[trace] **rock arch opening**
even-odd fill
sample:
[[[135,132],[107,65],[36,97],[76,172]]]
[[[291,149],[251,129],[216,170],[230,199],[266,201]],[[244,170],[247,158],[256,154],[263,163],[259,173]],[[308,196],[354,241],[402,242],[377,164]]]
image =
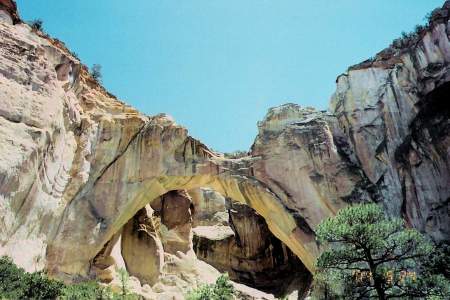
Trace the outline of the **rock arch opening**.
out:
[[[317,245],[313,237],[304,235],[298,228],[295,220],[281,203],[265,186],[254,180],[244,179],[240,176],[228,176],[224,179],[217,176],[201,175],[194,176],[159,177],[141,183],[138,189],[127,188],[128,192],[124,195],[114,197],[117,201],[101,201],[89,200],[72,202],[66,214],[66,218],[60,226],[60,231],[48,249],[48,259],[57,261],[52,272],[59,272],[61,277],[65,274],[79,274],[84,276],[89,274],[89,263],[130,219],[152,199],[156,199],[170,191],[182,189],[190,190],[202,187],[210,187],[225,196],[252,207],[265,221],[270,231],[283,242],[297,255],[309,271],[313,270],[313,264],[318,251]],[[119,193],[117,185],[108,183],[101,190],[97,190],[98,196],[104,199]],[[83,212],[80,216],[72,215],[72,212]],[[85,245],[80,249],[79,244]]]
[[[278,296],[282,296],[294,292],[304,295],[311,283],[311,274],[296,255],[281,241],[271,233],[264,219],[254,210],[245,204],[234,201],[209,188],[197,188],[189,191],[174,190],[154,199],[136,213],[112,238],[93,260],[93,269],[97,278],[101,278],[105,281],[111,281],[114,264],[122,263],[129,273],[139,279],[141,284],[153,285],[164,276],[170,273],[170,260],[180,254],[190,256],[192,260],[199,259],[212,266],[222,273],[227,272],[233,281]]]

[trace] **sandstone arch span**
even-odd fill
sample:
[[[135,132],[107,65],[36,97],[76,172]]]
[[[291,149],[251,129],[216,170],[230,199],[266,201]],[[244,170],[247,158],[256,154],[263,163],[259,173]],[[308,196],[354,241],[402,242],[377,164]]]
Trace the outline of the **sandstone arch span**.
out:
[[[84,276],[88,274],[90,262],[118,230],[144,206],[154,199],[172,190],[183,189],[189,190],[200,187],[209,187],[226,196],[250,206],[263,216],[273,234],[286,244],[301,260],[311,272],[314,267],[314,262],[319,250],[312,233],[301,228],[289,210],[275,193],[270,190],[268,186],[250,175],[251,171],[252,158],[241,160],[230,160],[217,156],[202,144],[188,136],[186,130],[172,122],[163,122],[159,121],[148,124],[137,134],[124,153],[107,168],[89,189],[81,191],[68,206],[54,239],[48,246],[47,255],[49,268],[54,274],[71,276],[78,275]]]

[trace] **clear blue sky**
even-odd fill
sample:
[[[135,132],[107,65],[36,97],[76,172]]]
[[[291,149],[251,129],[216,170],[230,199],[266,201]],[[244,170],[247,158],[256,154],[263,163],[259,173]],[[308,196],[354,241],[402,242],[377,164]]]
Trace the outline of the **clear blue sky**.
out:
[[[107,0],[17,0],[21,14],[25,20],[41,18],[48,33],[64,41],[88,66],[97,63],[103,66],[103,81],[108,90],[144,113],[151,115],[163,112],[173,115],[177,122],[187,127],[191,134],[213,148],[220,151],[247,150],[252,143],[257,132],[256,122],[262,119],[268,108],[289,102],[325,110],[335,87],[335,78],[349,66],[372,56],[387,45],[403,31],[411,31],[417,23],[422,23],[426,13],[443,4],[444,0],[212,0],[135,0],[131,1]]]

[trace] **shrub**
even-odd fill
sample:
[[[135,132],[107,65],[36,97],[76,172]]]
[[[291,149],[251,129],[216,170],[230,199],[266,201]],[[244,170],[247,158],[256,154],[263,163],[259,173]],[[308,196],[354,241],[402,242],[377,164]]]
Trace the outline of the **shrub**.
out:
[[[432,11],[426,14],[426,17],[425,15],[424,20],[426,20],[428,23],[429,24],[431,23],[434,15],[436,13],[441,9],[437,8]]]
[[[61,282],[56,280],[50,279],[42,272],[36,272],[32,273],[25,273],[25,279],[26,291],[24,295],[25,299],[55,299],[62,294],[63,289],[65,285]]]
[[[41,272],[29,273],[25,272],[23,269],[16,266],[9,257],[4,256],[0,258],[0,299],[54,299],[61,295],[64,287],[64,283],[50,279]]]
[[[34,30],[39,31],[43,31],[43,23],[42,19],[36,19],[31,21],[30,20],[29,24],[32,28]]]
[[[422,25],[416,25],[415,28],[415,32],[417,35],[421,33],[426,27]]]
[[[104,287],[95,282],[85,282],[83,283],[75,284],[71,285],[67,285],[64,289],[62,294],[61,299],[67,300],[90,299],[102,300],[103,299],[110,299],[112,296],[112,291],[108,287]]]
[[[118,272],[119,273],[119,277],[121,284],[121,294],[122,296],[126,296],[129,292],[128,289],[129,275],[127,271],[125,269],[121,268],[120,268]]]
[[[23,298],[25,293],[26,287],[25,283],[24,278],[25,271],[15,265],[9,257],[4,256],[0,258],[0,299],[6,298],[7,299],[18,299]]]
[[[407,33],[404,31],[402,31],[401,34],[401,38],[404,39],[408,39],[409,37],[408,33]]]
[[[128,273],[124,270],[120,272],[122,287],[121,294],[113,293],[109,287],[102,286],[95,282],[89,282],[67,285],[62,282],[48,278],[43,272],[26,273],[24,269],[17,267],[9,257],[4,256],[0,258],[0,299],[4,300],[8,299],[50,299],[73,300],[85,299],[94,300],[112,299],[115,300],[131,300],[140,299],[137,295],[130,293],[127,286],[128,278]]]
[[[73,51],[70,52],[72,56],[78,60],[80,60],[78,53],[77,53]]]
[[[210,285],[203,285],[189,293],[187,299],[190,300],[208,300],[213,299],[214,295],[214,292]]]
[[[101,73],[102,66],[98,64],[94,64],[91,69],[90,72],[91,75],[97,82],[101,83],[102,81],[102,71]]]
[[[216,299],[221,300],[226,300],[231,298],[234,291],[234,287],[231,283],[227,274],[222,274],[222,275],[218,277],[213,288],[214,294],[216,295]]]
[[[427,21],[427,25],[423,25],[419,24],[415,26],[414,31],[410,32],[405,32],[404,30],[401,34],[401,37],[396,39],[391,43],[391,47],[395,48],[396,49],[400,49],[404,47],[407,47],[410,41],[415,38],[419,36],[423,31],[427,29],[430,25],[433,15],[438,9],[435,10],[427,14],[424,19],[425,20]]]
[[[218,278],[214,284],[207,285],[203,285],[189,293],[187,297],[188,300],[228,300],[232,298],[234,292],[234,288],[229,279],[228,274],[222,274]]]
[[[435,251],[428,256],[424,259],[423,264],[427,271],[433,274],[442,274],[446,278],[450,280],[450,244],[446,243],[436,245]]]

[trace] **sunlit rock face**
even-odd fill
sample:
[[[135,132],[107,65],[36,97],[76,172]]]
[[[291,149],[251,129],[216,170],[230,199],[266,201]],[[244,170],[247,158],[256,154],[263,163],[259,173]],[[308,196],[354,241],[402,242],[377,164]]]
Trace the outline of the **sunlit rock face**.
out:
[[[10,255],[29,271],[51,266],[47,263],[49,259],[48,245],[58,231],[59,221],[64,218],[64,211],[77,195],[84,193],[101,175],[104,170],[124,150],[131,139],[145,123],[147,118],[136,111],[113,98],[89,77],[86,69],[58,42],[42,37],[31,31],[29,26],[24,24],[11,25],[6,23],[0,23],[0,38],[2,43],[0,65],[1,98],[0,103],[0,192],[0,228],[1,252]],[[67,65],[68,76],[57,76],[62,65]],[[75,247],[82,253],[83,243]]]
[[[271,109],[258,126],[259,131],[248,157],[227,159],[188,135],[188,131],[166,115],[146,116],[121,102],[102,88],[62,43],[46,36],[15,20],[17,14],[12,1],[0,0],[0,227],[0,255],[7,254],[28,271],[47,269],[51,275],[68,281],[94,278],[114,282],[114,267],[120,261],[142,280],[153,285],[142,291],[150,295],[167,292],[183,293],[203,282],[212,282],[218,275],[217,270],[196,258],[192,248],[192,234],[211,240],[215,232],[202,231],[200,227],[217,224],[225,227],[215,245],[225,252],[221,241],[236,248],[225,257],[244,257],[250,263],[241,275],[261,284],[268,280],[254,276],[258,271],[251,254],[275,247],[277,255],[264,253],[262,266],[267,266],[271,258],[284,256],[276,266],[281,267],[295,255],[309,271],[314,271],[314,262],[321,250],[313,235],[318,223],[352,202],[375,201],[383,204],[388,214],[404,217],[410,225],[422,230],[437,241],[449,240],[449,103],[449,70],[450,50],[448,21],[450,2],[433,14],[431,27],[405,46],[384,50],[371,61],[353,67],[337,79],[337,89],[332,98],[330,113],[289,104]],[[251,214],[241,207],[234,214],[222,199],[230,198],[253,209]],[[204,259],[227,268],[233,265],[207,251]],[[139,253],[154,252],[155,261],[141,261]],[[256,215],[255,236],[251,236],[248,224]],[[140,225],[146,225],[147,217],[157,222],[143,232]],[[216,195],[208,202],[201,191]],[[180,194],[181,189],[189,191],[190,196]],[[154,199],[162,200],[159,208]],[[146,218],[140,214],[145,207]]]
[[[367,200],[371,198],[362,187],[364,182],[361,172],[350,163],[339,152],[333,135],[333,131],[337,121],[333,115],[310,108],[303,108],[295,104],[286,104],[279,107],[270,109],[264,120],[258,123],[259,133],[252,147],[251,155],[256,158],[252,166],[252,171],[255,177],[268,185],[279,197],[295,218],[299,228],[314,241],[314,229],[324,218],[332,216],[341,208],[346,205],[351,197],[356,194],[360,196],[361,200]]]
[[[126,269],[129,274],[138,278],[142,284],[154,285],[157,281],[161,273],[164,260],[164,249],[162,244],[155,232],[154,226],[151,220],[151,211],[143,207],[132,219],[131,218],[123,228],[121,232],[121,253],[125,263]]]

